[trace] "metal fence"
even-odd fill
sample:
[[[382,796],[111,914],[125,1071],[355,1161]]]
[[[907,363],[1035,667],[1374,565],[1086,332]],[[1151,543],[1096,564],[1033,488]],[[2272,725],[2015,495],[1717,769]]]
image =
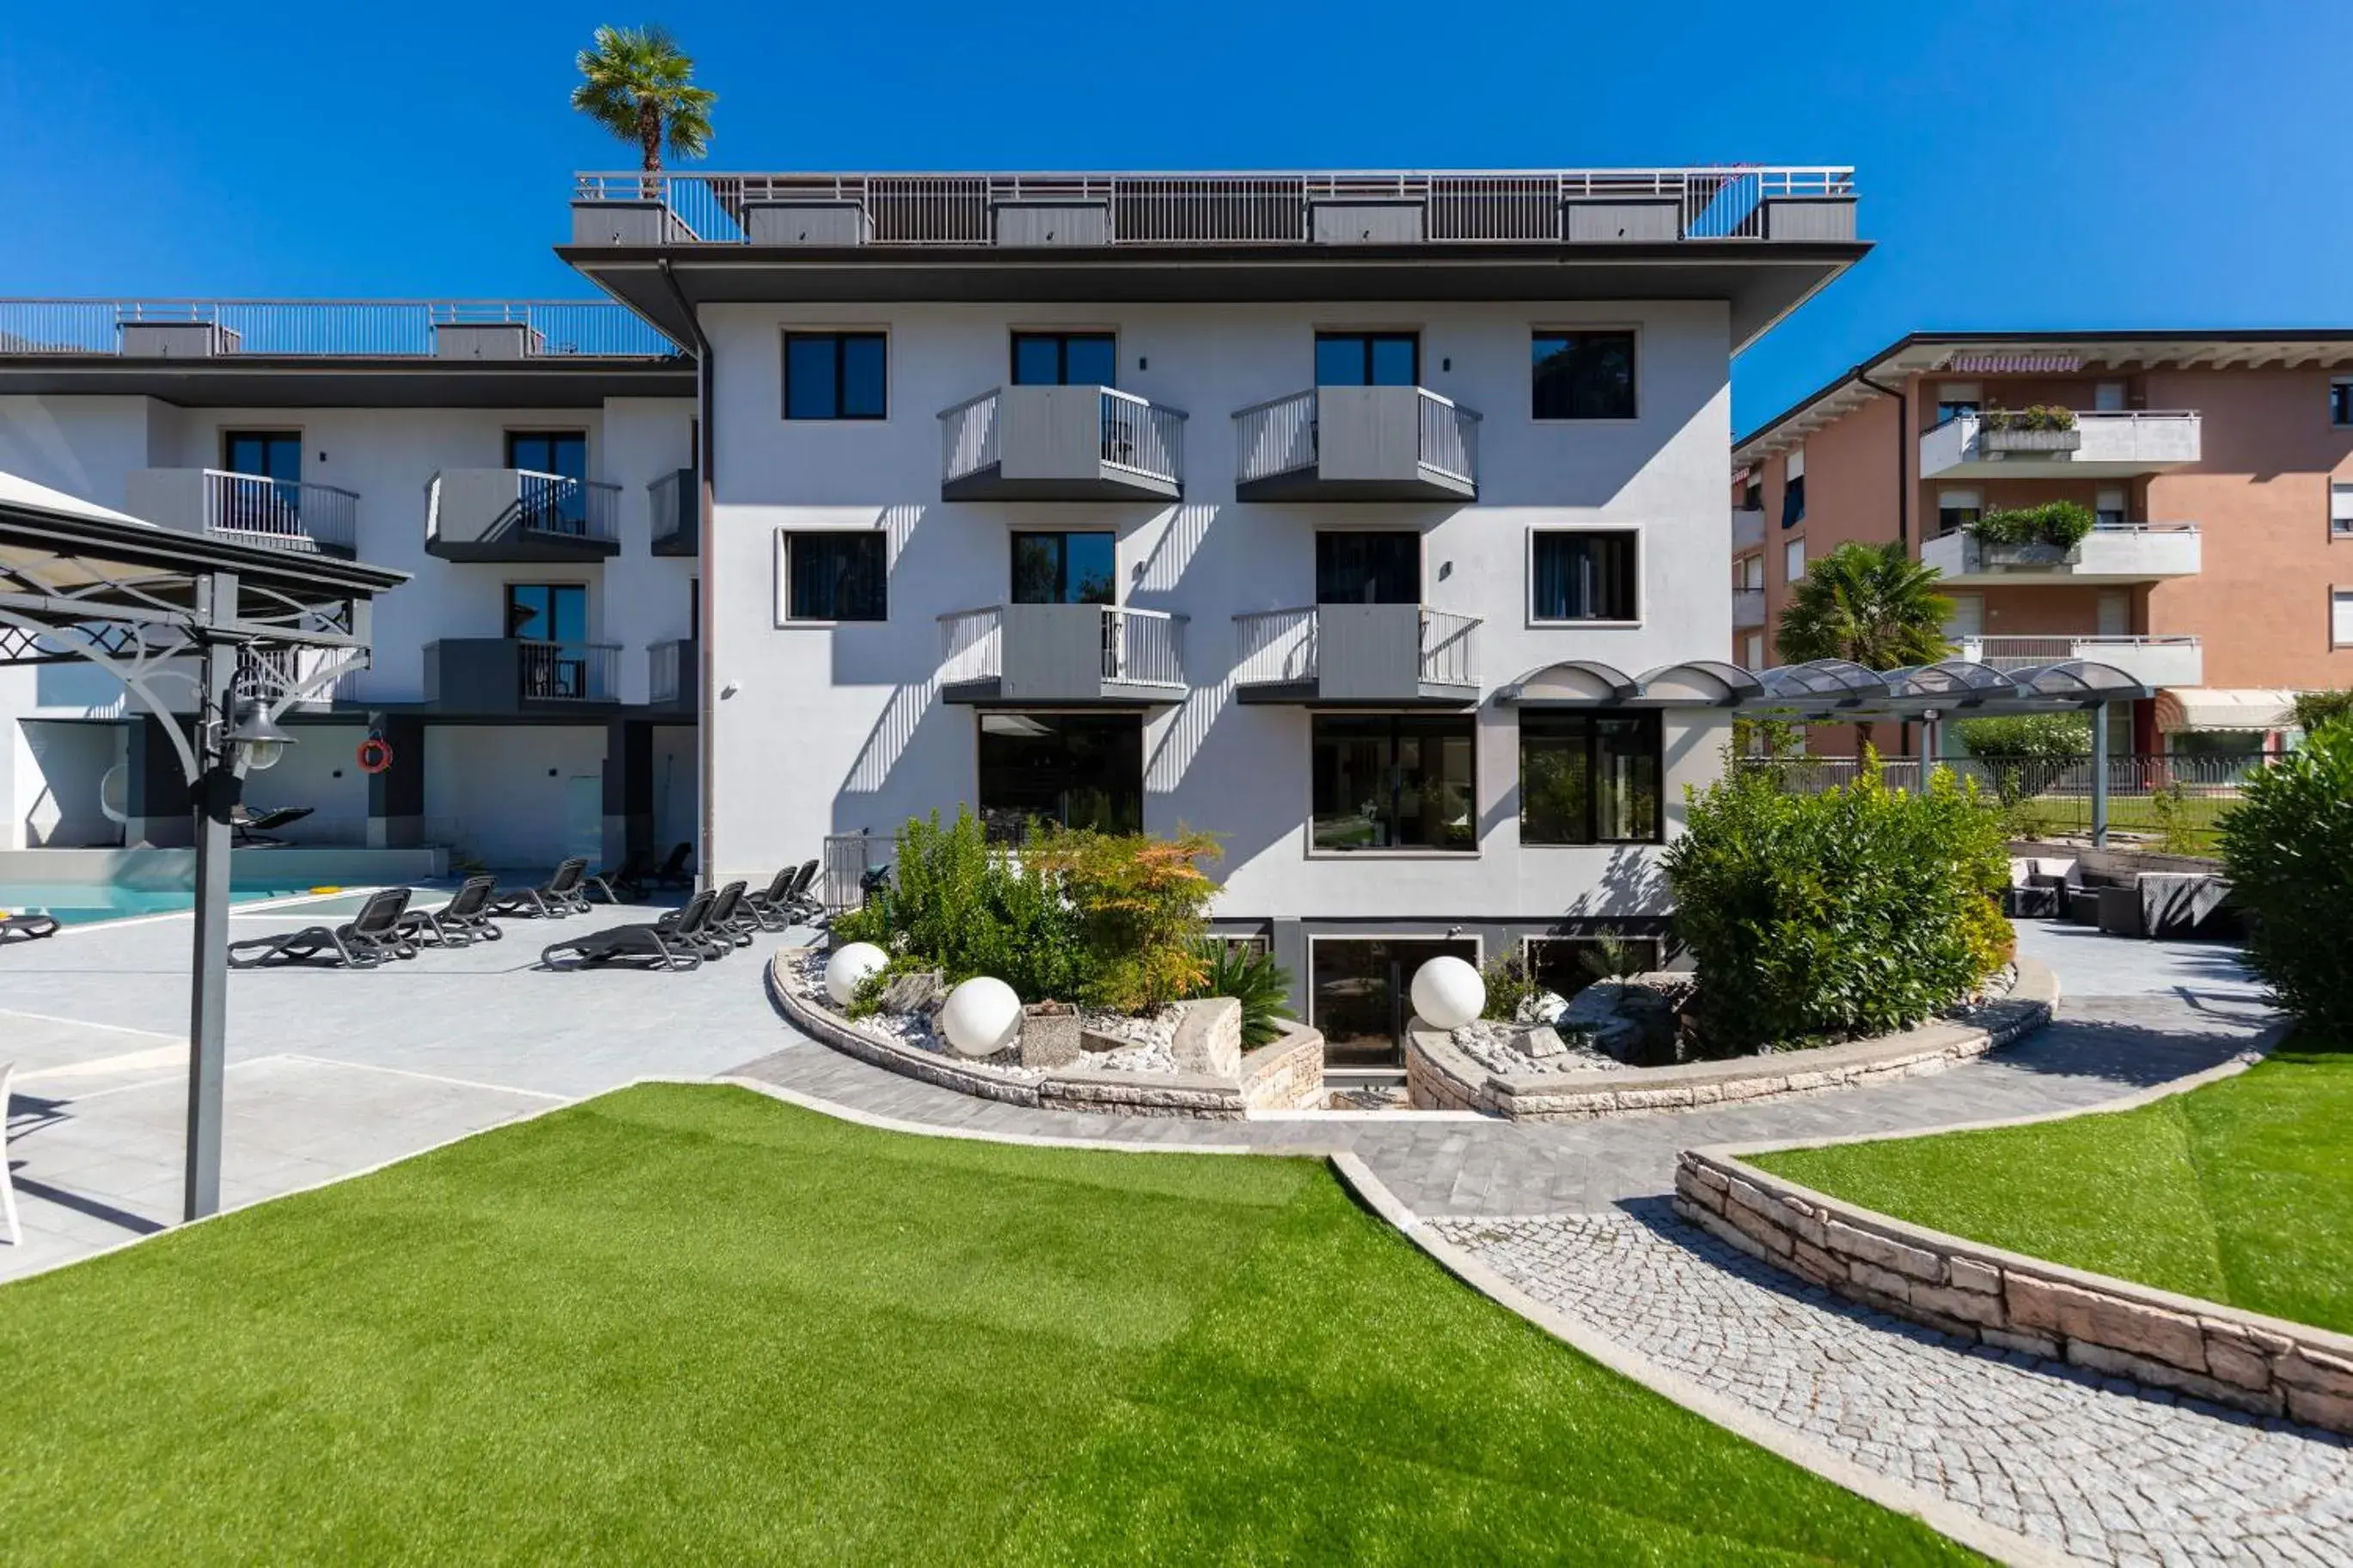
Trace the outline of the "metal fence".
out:
[[[208,533],[240,542],[301,552],[315,552],[323,548],[355,551],[357,494],[334,486],[288,481],[209,469],[204,471],[204,527]]]
[[[1187,617],[1163,611],[1103,605],[1104,679],[1126,683],[1183,687],[1182,635]]]
[[[619,485],[530,470],[516,470],[518,524],[522,531],[566,538],[611,542],[617,541],[617,518]]]
[[[2068,660],[2105,661],[2120,655],[2127,657],[2138,650],[2156,648],[2196,649],[2203,647],[2199,636],[2181,634],[2146,636],[2088,634],[2084,635],[1968,636],[1959,638],[1958,658],[2004,671],[2033,668]]]
[[[984,246],[994,242],[997,210],[1010,204],[1066,204],[1100,210],[1104,243],[1176,245],[1304,243],[1312,239],[1317,203],[1411,203],[1420,209],[1422,237],[1441,242],[1544,242],[1563,238],[1567,204],[1579,200],[1649,200],[1672,203],[1680,237],[1694,239],[1767,238],[1766,203],[1778,198],[1847,199],[1857,194],[1852,167],[1729,166],[1717,168],[1440,173],[862,174],[587,172],[574,176],[576,202],[661,203],[668,243],[744,243],[748,208],[764,203],[843,205],[859,209],[867,242],[883,245]]]
[[[826,912],[831,914],[860,907],[863,903],[865,879],[871,870],[886,862],[892,841],[862,832],[825,836],[821,851],[821,896]]]
[[[1318,673],[1316,609],[1311,605],[1236,615],[1238,655],[1234,679],[1237,685],[1288,684],[1316,679]]]
[[[1316,463],[1316,395],[1313,388],[1240,409],[1234,416],[1238,444],[1238,483],[1246,483],[1306,468]]]
[[[681,494],[681,490],[696,483],[694,469],[674,469],[649,482],[647,487],[651,521],[650,540],[656,546],[699,525],[699,497]]]
[[[1174,484],[1180,479],[1184,413],[1113,388],[1101,388],[1102,460],[1106,464],[1134,470]]]
[[[611,301],[496,301],[56,299],[0,299],[0,354],[113,355],[122,352],[125,327],[195,325],[213,328],[210,343],[214,354],[377,357],[434,357],[442,326],[521,325],[525,353],[532,357],[630,357],[679,355],[680,347],[626,308]]]
[[[951,686],[1002,677],[1002,607],[989,606],[945,614],[938,617],[942,641],[941,682]]]
[[[1420,679],[1433,683],[1475,686],[1478,680],[1475,632],[1481,618],[1426,607],[1422,610],[1421,629]]]
[[[1467,482],[1475,482],[1476,434],[1479,416],[1430,390],[1418,387],[1419,415],[1419,461],[1421,466]]]
[[[616,700],[616,672],[619,645],[557,642],[518,639],[519,695],[525,700],[596,702]]]

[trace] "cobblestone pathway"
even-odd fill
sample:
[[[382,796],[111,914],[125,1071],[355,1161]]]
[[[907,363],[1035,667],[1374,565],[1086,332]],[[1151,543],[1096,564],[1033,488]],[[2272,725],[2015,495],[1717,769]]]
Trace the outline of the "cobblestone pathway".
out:
[[[1676,1220],[1661,1199],[1631,1201],[1618,1212],[1499,1219],[1440,1217],[1426,1222],[1545,1303],[1582,1321],[1658,1363],[1819,1442],[1852,1461],[1974,1511],[1989,1521],[2089,1561],[2122,1564],[2231,1563],[2338,1564],[2353,1562],[2353,1443],[2166,1396],[2021,1354],[1993,1352],[1858,1308],[1792,1280]]]

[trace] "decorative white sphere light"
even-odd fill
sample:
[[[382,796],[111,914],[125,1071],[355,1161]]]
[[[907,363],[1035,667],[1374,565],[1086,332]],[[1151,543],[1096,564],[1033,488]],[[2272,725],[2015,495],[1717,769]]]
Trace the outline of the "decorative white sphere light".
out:
[[[846,1005],[852,1002],[861,983],[885,967],[889,962],[888,954],[877,945],[866,942],[851,942],[839,949],[828,958],[824,975],[825,988],[829,997],[839,1005]]]
[[[1482,979],[1475,968],[1461,958],[1443,955],[1427,961],[1416,973],[1410,985],[1410,998],[1415,1013],[1432,1027],[1451,1031],[1481,1016],[1487,998]]]
[[[978,1058],[990,1056],[1013,1045],[1018,1036],[1023,1006],[1010,984],[990,976],[976,976],[955,986],[948,994],[938,1015],[938,1024],[952,1047],[963,1057]]]

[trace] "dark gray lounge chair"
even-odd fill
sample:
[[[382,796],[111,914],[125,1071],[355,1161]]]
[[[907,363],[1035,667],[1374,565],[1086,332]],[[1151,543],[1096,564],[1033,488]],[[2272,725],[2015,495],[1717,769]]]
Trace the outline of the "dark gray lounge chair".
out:
[[[471,945],[476,941],[500,941],[503,934],[489,915],[489,908],[495,892],[495,877],[481,874],[466,879],[447,904],[438,909],[408,912],[402,918],[401,934],[417,946],[430,944],[448,948]]]
[[[533,918],[555,919],[587,910],[590,906],[584,890],[587,864],[586,858],[575,857],[560,861],[545,885],[497,897],[489,910],[489,914]]]
[[[46,913],[23,913],[0,917],[0,942],[16,938],[31,940],[51,936],[59,929],[59,921]]]
[[[665,921],[620,925],[554,942],[543,950],[541,964],[553,968],[597,966],[623,957],[648,961],[646,967],[670,970],[690,970],[725,949],[713,950],[707,925],[719,896],[708,890],[696,894],[685,907]],[[573,962],[559,965],[556,955],[569,952]]]
[[[818,862],[811,860],[797,867],[787,866],[778,871],[768,887],[747,894],[743,903],[761,929],[783,932],[804,915],[801,894],[813,878]]]
[[[647,886],[653,890],[691,888],[694,878],[685,870],[685,865],[692,851],[691,843],[683,841],[674,845],[663,865],[655,870],[647,880]]]
[[[746,884],[736,880],[718,889],[706,918],[698,930],[698,944],[704,957],[714,960],[725,956],[733,948],[751,945],[751,930],[756,926],[742,907]],[[670,928],[681,924],[687,910],[681,910],[655,922]]]
[[[417,947],[402,931],[410,889],[384,889],[370,896],[350,923],[333,927],[315,926],[288,933],[249,939],[228,945],[228,963],[234,967],[252,967],[274,961],[297,962],[322,959],[352,968],[372,968],[392,958],[413,959]]]
[[[282,844],[283,840],[272,836],[276,829],[312,815],[315,808],[308,806],[279,807],[255,811],[240,804],[232,808],[230,821],[234,844],[248,846],[273,846]]]

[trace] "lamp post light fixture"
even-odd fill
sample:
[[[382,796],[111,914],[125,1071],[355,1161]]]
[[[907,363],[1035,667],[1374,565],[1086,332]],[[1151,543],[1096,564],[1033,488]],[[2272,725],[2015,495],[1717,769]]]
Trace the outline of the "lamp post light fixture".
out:
[[[249,772],[264,772],[278,764],[287,746],[294,743],[294,738],[276,722],[265,702],[249,697],[237,701],[235,722],[221,738],[236,750],[236,758]]]

